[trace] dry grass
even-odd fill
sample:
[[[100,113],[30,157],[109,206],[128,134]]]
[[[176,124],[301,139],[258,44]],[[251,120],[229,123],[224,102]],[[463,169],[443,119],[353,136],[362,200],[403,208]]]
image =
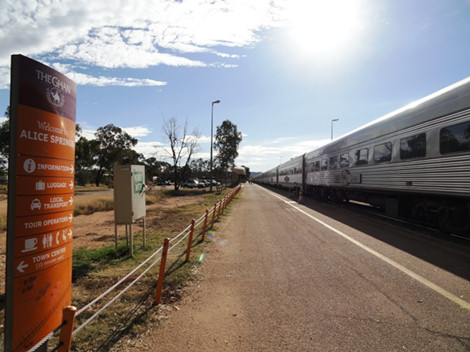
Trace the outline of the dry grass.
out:
[[[134,248],[134,258],[129,257],[127,248],[123,243],[119,248],[118,254],[114,252],[114,247],[104,247],[92,250],[82,250],[74,251],[74,269],[73,304],[79,307],[84,305],[116,282],[120,278],[124,276],[162,245],[163,240],[166,236],[171,238],[187,227],[191,218],[199,218],[216,200],[215,195],[201,193],[200,203],[186,205],[175,208],[153,209],[158,215],[152,214],[153,221],[148,225],[151,229],[147,234],[147,245],[144,249],[140,244]],[[140,281],[109,307],[103,313],[99,318],[74,337],[74,351],[95,351],[122,350],[122,340],[132,339],[147,331],[150,327],[166,319],[166,305],[155,307],[153,302],[159,265],[158,263]],[[207,249],[208,241],[200,242],[200,237],[195,236],[192,246],[191,259],[186,263],[184,254],[187,244],[187,239],[171,252],[168,257],[163,296],[163,302],[166,304],[178,301],[185,285],[197,269],[201,256]],[[79,317],[77,325],[79,325],[99,309],[99,305]],[[169,197],[168,193],[153,195],[157,198]],[[136,278],[140,272],[133,275],[128,282]],[[195,234],[199,234],[202,228],[197,228]],[[134,238],[139,238],[140,234],[136,233]]]
[[[217,201],[231,190],[225,190],[221,196],[199,190],[183,191],[176,194],[172,191],[163,191],[159,190],[147,195],[147,203],[185,204],[177,207],[166,206],[148,207],[147,218],[152,220],[147,222],[147,246],[143,247],[138,239],[134,249],[134,257],[130,257],[128,248],[123,242],[119,247],[118,252],[114,251],[114,245],[91,249],[76,247],[74,242],[72,303],[80,309],[124,276],[161,246],[165,237],[173,237],[188,226],[192,218],[198,218]],[[125,341],[135,338],[166,319],[172,303],[178,301],[185,286],[197,270],[198,265],[209,244],[209,240],[201,242],[199,236],[201,229],[197,227],[192,245],[191,259],[186,263],[184,254],[187,244],[186,240],[169,254],[162,301],[164,305],[154,306],[153,302],[159,263],[154,267],[128,291],[104,311],[100,317],[74,336],[73,351],[118,351],[125,350]],[[75,196],[76,211],[97,211],[106,209],[112,205],[113,193],[109,192],[81,193]],[[80,325],[104,304],[100,302],[77,318],[76,327]],[[197,197],[197,204],[187,204],[186,197]],[[0,319],[3,320],[3,302],[1,302]],[[134,274],[127,282],[133,281],[141,271]],[[141,234],[135,233],[134,238],[141,239]],[[49,347],[54,347],[55,340],[51,340]],[[0,336],[3,340],[3,328]]]
[[[113,194],[112,193],[108,194],[100,194],[96,195],[92,194],[82,195],[76,195],[74,198],[74,216],[92,214],[98,211],[106,211],[114,209],[114,201]]]

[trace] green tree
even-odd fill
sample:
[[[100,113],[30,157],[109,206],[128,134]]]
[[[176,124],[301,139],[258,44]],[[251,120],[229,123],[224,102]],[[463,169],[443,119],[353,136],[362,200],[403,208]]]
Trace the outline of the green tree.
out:
[[[10,107],[8,106],[5,112],[5,117],[8,119],[1,124],[0,125],[0,170],[4,170],[7,167],[9,155],[10,135]]]
[[[209,160],[205,160],[201,158],[197,158],[199,159],[195,159],[191,160],[190,165],[191,174],[195,177],[202,178],[204,178],[208,176],[210,167],[210,162]]]
[[[114,165],[119,164],[137,163],[140,155],[131,149],[136,145],[138,141],[120,128],[112,124],[107,125],[99,128],[95,134],[97,142],[99,146],[96,151],[94,158],[97,169],[96,172],[95,183],[98,187],[105,173],[112,173],[112,169]]]
[[[148,179],[152,181],[155,176],[160,180],[171,180],[172,176],[171,172],[172,168],[170,164],[166,162],[157,160],[154,156],[149,158],[146,158],[143,162],[146,168],[146,174]]]
[[[251,172],[249,167],[242,165],[242,167],[244,167],[246,171],[246,179],[249,180],[251,176]]]
[[[92,182],[92,170],[95,164],[96,157],[99,152],[99,143],[96,139],[89,140],[82,135],[82,130],[77,123],[76,128],[75,160],[75,179],[78,184],[83,185],[87,183]]]
[[[214,147],[218,153],[215,158],[218,166],[224,174],[230,167],[234,166],[235,160],[238,156],[238,147],[242,140],[242,133],[238,131],[237,126],[229,120],[222,121],[222,125],[217,127],[215,140]]]

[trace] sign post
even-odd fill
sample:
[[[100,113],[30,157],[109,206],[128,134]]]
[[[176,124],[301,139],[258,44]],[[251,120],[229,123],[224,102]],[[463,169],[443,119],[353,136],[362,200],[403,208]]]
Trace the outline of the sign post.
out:
[[[13,55],[11,67],[10,136],[7,243],[5,338],[5,351],[27,351],[37,346],[62,323],[62,309],[71,304],[71,290],[74,182],[76,84],[61,73],[22,55]]]

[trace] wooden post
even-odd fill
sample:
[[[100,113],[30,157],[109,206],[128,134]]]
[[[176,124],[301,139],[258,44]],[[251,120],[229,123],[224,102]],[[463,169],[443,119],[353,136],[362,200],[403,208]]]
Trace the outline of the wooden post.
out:
[[[223,214],[227,205],[227,202],[228,198],[226,195],[223,200],[223,205],[222,214]]]
[[[118,251],[118,236],[117,223],[115,223],[115,250],[117,254]]]
[[[217,220],[219,220],[222,206],[222,201],[219,201],[219,206],[217,216]]]
[[[206,209],[204,222],[202,232],[201,241],[204,241],[205,237],[206,230],[207,226],[208,214],[208,210]]]
[[[63,324],[60,332],[59,341],[59,345],[58,352],[69,352],[71,348],[72,338],[75,316],[77,308],[73,306],[69,306],[64,308],[63,309]]]
[[[189,261],[193,237],[195,224],[195,219],[192,219],[191,224],[190,231],[189,235],[187,248],[185,261]]]
[[[129,226],[129,235],[130,251],[130,256],[133,257],[133,236],[132,223],[130,223]]]
[[[211,224],[211,228],[213,228],[215,219],[215,216],[217,208],[217,203],[215,203],[214,206],[214,208],[212,216]]]
[[[156,293],[154,303],[156,305],[160,304],[164,277],[165,273],[165,270],[166,262],[170,239],[169,238],[165,238],[164,240],[162,254],[161,258],[159,274],[157,284]]]
[[[143,247],[147,246],[146,245],[146,218],[144,215],[143,220]]]

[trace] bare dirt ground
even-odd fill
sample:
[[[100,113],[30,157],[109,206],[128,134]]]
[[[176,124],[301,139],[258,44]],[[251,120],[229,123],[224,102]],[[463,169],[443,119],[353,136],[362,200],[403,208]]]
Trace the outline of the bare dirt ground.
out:
[[[74,248],[97,248],[114,243],[114,234],[115,230],[114,223],[114,211],[100,211],[90,215],[82,215],[74,217],[74,240],[73,244]],[[147,224],[152,224],[159,213],[155,210],[173,208],[190,204],[198,204],[201,200],[201,196],[194,196],[188,195],[184,197],[166,198],[158,202],[147,206],[147,214],[146,218]],[[5,271],[6,249],[6,232],[0,232],[0,271],[2,274],[0,282],[0,295],[4,294],[5,288],[4,275]],[[94,195],[89,193],[80,193],[74,196],[76,200],[81,198],[90,197],[94,197]],[[0,211],[6,212],[7,204],[7,200],[0,200]],[[124,227],[120,226],[118,229],[119,236],[123,238]],[[111,196],[112,198],[112,192],[110,191]]]
[[[244,243],[234,238],[237,225],[231,221],[231,217],[221,222],[212,234],[213,245],[209,246],[202,263],[195,268],[193,279],[188,286],[183,289],[181,300],[170,305],[159,305],[160,318],[157,325],[136,339],[120,341],[112,350],[113,352],[122,351],[130,352],[151,351],[173,352],[182,351],[206,352],[221,351],[251,351],[251,339],[254,335],[252,327],[247,322],[246,303],[242,301],[237,281],[231,278],[240,275],[243,270],[239,261],[243,259]],[[239,195],[243,199],[243,192]],[[237,208],[238,204],[232,205]]]
[[[114,211],[95,212],[90,215],[82,215],[74,217],[74,248],[95,248],[108,245],[114,241],[115,226],[114,225]],[[158,215],[158,210],[173,208],[191,204],[198,204],[201,200],[201,196],[187,196],[183,197],[166,198],[156,203],[146,206],[147,213],[146,218],[147,224],[151,224]],[[119,225],[118,230],[119,236],[123,236],[124,227]],[[81,197],[85,195],[78,195],[74,197]]]

